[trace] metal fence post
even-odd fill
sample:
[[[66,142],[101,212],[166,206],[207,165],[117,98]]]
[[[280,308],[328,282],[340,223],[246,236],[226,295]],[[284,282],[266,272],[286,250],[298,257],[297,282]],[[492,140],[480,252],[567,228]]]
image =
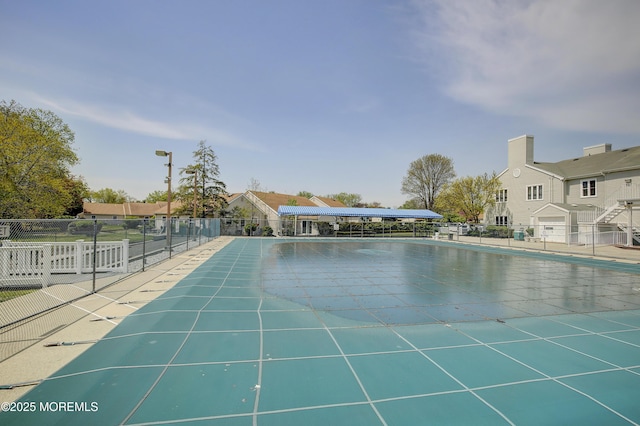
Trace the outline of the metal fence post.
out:
[[[167,242],[169,253],[169,259],[171,259],[172,255],[172,239],[171,237],[173,233],[173,229],[172,228],[173,224],[172,222],[174,218],[168,218],[167,223],[168,228],[167,229]]]
[[[93,245],[92,262],[92,292],[95,293],[96,289],[96,267],[97,245],[97,237],[98,223],[97,219],[94,219]]]
[[[189,249],[189,242],[191,231],[192,221],[193,220],[189,219],[187,225],[186,245],[186,251],[190,250]]]
[[[144,219],[143,220],[143,231],[142,252],[142,272],[146,271],[145,270],[145,266],[146,260],[145,255],[146,257],[146,235],[147,223],[148,219],[146,218]]]

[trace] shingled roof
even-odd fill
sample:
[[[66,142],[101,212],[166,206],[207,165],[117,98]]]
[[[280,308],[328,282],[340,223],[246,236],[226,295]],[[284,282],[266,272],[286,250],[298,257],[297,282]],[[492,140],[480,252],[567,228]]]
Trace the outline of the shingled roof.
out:
[[[159,214],[166,213],[167,202],[145,203],[124,203],[120,204],[110,203],[95,203],[85,202],[83,205],[83,211],[84,215],[106,216],[135,216],[139,217],[152,216]],[[172,203],[172,211],[179,207],[179,203]]]
[[[640,146],[585,156],[575,158],[554,163],[538,162],[532,163],[535,167],[568,179],[573,179],[606,173],[629,170],[640,169]]]
[[[317,204],[313,203],[310,199],[305,197],[271,192],[249,191],[266,204],[272,209],[277,212],[280,205],[289,205],[293,204],[299,206],[317,207]],[[343,207],[345,206],[341,203],[340,203]]]

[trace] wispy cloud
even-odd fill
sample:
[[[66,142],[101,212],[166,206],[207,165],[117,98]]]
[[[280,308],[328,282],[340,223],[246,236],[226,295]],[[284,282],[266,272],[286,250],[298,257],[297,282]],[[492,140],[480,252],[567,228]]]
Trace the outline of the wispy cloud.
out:
[[[162,121],[149,119],[123,108],[116,108],[84,103],[71,100],[56,101],[39,97],[38,102],[46,107],[58,112],[74,116],[84,120],[111,128],[142,135],[175,140],[197,140],[204,139],[218,144],[252,150],[261,151],[260,147],[227,132],[205,125],[179,121],[173,122]]]
[[[640,11],[640,3],[636,0],[545,0],[523,1],[477,0],[470,1],[442,0],[415,1],[421,18],[416,37],[432,72],[437,72],[441,79],[445,93],[456,100],[499,113],[528,117],[556,127],[577,130],[640,133],[640,121],[637,114],[640,109],[640,27],[636,24]]]

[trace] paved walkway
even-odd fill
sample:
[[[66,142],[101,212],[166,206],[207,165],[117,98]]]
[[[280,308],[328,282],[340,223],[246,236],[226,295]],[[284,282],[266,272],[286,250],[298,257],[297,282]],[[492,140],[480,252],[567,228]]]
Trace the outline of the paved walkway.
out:
[[[640,247],[631,248],[612,246],[595,246],[597,247],[580,245],[569,245],[561,243],[522,241],[516,241],[512,239],[484,238],[462,236],[458,238],[454,236],[454,242],[469,244],[486,245],[505,247],[550,253],[555,253],[563,255],[573,255],[636,263],[640,263]]]
[[[23,395],[42,380],[61,368],[83,352],[117,326],[122,319],[173,287],[180,279],[188,274],[233,240],[233,237],[220,237],[189,251],[183,252],[169,260],[155,265],[144,272],[137,273],[124,280],[61,308],[57,309],[9,330],[3,331],[0,344],[9,345],[12,340],[36,337],[33,344],[0,362],[0,402],[14,401]],[[52,329],[52,324],[63,324]]]

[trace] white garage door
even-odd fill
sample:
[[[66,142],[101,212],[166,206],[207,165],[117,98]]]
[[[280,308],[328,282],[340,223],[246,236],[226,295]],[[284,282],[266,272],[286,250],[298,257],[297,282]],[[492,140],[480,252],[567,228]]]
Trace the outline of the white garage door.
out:
[[[540,217],[539,220],[539,230],[541,238],[546,238],[546,241],[553,242],[557,242],[566,243],[566,226],[565,221],[563,217]]]

